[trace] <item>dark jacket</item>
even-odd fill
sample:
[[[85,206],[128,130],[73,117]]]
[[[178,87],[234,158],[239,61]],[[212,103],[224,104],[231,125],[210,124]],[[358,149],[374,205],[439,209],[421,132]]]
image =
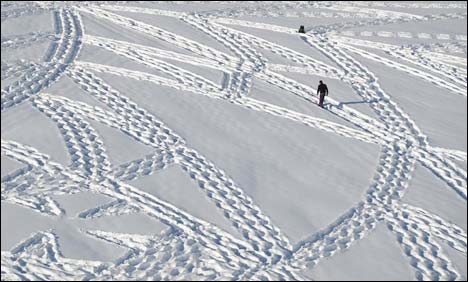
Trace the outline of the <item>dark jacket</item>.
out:
[[[319,93],[323,94],[328,95],[328,89],[326,85],[327,84],[321,84],[318,86],[317,93]]]

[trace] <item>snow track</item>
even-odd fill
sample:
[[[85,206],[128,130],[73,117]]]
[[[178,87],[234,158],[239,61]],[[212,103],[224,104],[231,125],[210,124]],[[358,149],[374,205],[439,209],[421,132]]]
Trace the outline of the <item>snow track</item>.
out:
[[[100,230],[81,230],[85,235],[128,249],[123,256],[111,262],[68,259],[63,256],[54,230],[36,232],[7,252],[2,252],[2,280],[304,280],[300,273],[306,268],[311,269],[324,260],[351,248],[380,225],[385,225],[400,246],[417,280],[457,280],[463,277],[438,242],[443,242],[466,257],[467,232],[450,221],[424,209],[403,203],[402,199],[409,190],[416,164],[420,164],[454,191],[466,204],[467,194],[467,171],[459,165],[467,160],[467,152],[431,146],[428,138],[413,120],[380,85],[378,77],[358,60],[362,57],[386,65],[398,71],[432,83],[447,95],[467,96],[466,58],[435,52],[432,47],[416,45],[400,46],[353,38],[349,36],[367,36],[451,40],[448,44],[466,43],[466,36],[399,32],[355,32],[342,30],[351,27],[383,25],[393,23],[437,21],[447,19],[466,19],[466,11],[422,16],[391,9],[466,9],[466,4],[382,3],[327,3],[327,12],[301,11],[307,8],[320,8],[321,3],[250,3],[238,8],[226,8],[189,13],[120,5],[72,4],[54,6],[46,3],[33,7],[13,2],[2,4],[2,21],[52,10],[56,34],[37,32],[2,38],[2,49],[26,48],[36,43],[51,40],[44,62],[2,61],[2,80],[18,78],[2,90],[2,114],[23,103],[29,103],[57,127],[71,161],[65,167],[31,146],[2,138],[2,155],[23,165],[1,177],[2,201],[28,208],[51,218],[62,217],[67,213],[52,197],[86,191],[112,198],[109,202],[79,211],[77,217],[82,220],[127,214],[142,213],[168,227],[160,234],[142,235],[107,232]],[[225,170],[206,157],[160,118],[100,77],[99,72],[180,90],[190,95],[202,95],[249,110],[265,113],[325,132],[379,146],[380,152],[374,174],[362,198],[332,222],[294,245],[279,227]],[[376,119],[331,98],[327,98],[326,110],[345,122],[340,124],[250,97],[255,78],[299,98],[308,106],[317,103],[316,89],[285,76],[285,72],[317,75],[346,83],[372,109]],[[135,187],[129,182],[168,169],[179,168],[220,212],[238,234],[234,235],[156,196]],[[332,61],[334,66],[288,47],[234,28],[240,26],[296,36],[293,28],[241,19],[242,16],[364,18],[358,21],[315,26],[297,38]],[[184,53],[104,37],[85,34],[80,13],[183,49]],[[93,126],[94,122],[116,129],[136,142],[146,145],[151,151],[143,156],[117,165],[110,162],[106,143]],[[171,17],[210,37],[229,50],[231,54],[156,26],[119,14],[120,12]],[[150,73],[79,60],[82,44],[94,46],[155,71]],[[63,76],[67,76],[100,106],[98,106],[43,92]],[[223,73],[223,82],[213,81],[174,62],[212,69]],[[261,51],[274,53],[294,65],[270,63]]]
[[[1,105],[2,112],[12,107],[20,104],[27,100],[32,96],[39,93],[47,88],[53,83],[58,81],[68,67],[76,59],[81,47],[81,37],[83,33],[83,29],[80,16],[74,11],[66,9],[62,9],[57,13],[62,26],[59,43],[52,42],[57,45],[53,50],[47,64],[41,65],[39,70],[30,69],[16,81],[2,92]]]
[[[2,39],[1,49],[11,49],[24,48],[32,45],[38,43],[43,42],[49,40],[55,40],[56,38],[54,35],[48,32],[34,32],[23,35],[17,36],[11,36],[3,38]]]
[[[87,71],[80,77],[81,73],[76,72],[72,75],[77,83],[81,84],[83,89],[87,89],[91,94],[122,116],[126,117],[129,122],[134,125],[138,123],[146,124],[139,129],[144,132],[132,134],[134,136],[149,136],[146,144],[174,152],[175,162],[181,165],[205,192],[223,211],[224,215],[231,220],[234,227],[239,228],[244,237],[252,242],[255,249],[260,249],[270,255],[269,250],[280,241],[276,255],[281,256],[283,249],[288,250],[288,241],[279,234],[279,228],[270,225],[270,220],[263,215],[258,207],[252,204],[252,200],[244,195],[241,189],[222,171],[215,168],[215,166],[194,150],[186,147],[179,137],[158,120],[143,109],[139,108],[129,99],[123,96],[103,81]],[[159,132],[159,138],[151,136],[153,131]],[[78,79],[82,77],[87,77],[88,81]],[[154,138],[162,141],[153,143]],[[131,129],[124,129],[124,132],[131,132]],[[128,107],[128,105],[135,105],[135,107]],[[273,235],[273,239],[267,239]]]

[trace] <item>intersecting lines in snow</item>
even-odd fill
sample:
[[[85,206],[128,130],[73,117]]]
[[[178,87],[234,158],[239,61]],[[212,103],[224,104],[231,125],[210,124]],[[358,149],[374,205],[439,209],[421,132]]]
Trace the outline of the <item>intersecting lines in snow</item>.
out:
[[[127,248],[126,254],[112,262],[67,259],[61,255],[54,230],[37,232],[10,251],[2,253],[2,280],[64,279],[143,280],[209,279],[302,280],[301,270],[315,266],[324,259],[347,250],[383,223],[394,233],[418,280],[452,280],[461,278],[435,237],[466,256],[466,232],[461,228],[423,209],[402,203],[416,164],[421,164],[467,201],[467,172],[455,162],[467,160],[466,152],[432,146],[425,134],[381,86],[376,75],[350,54],[356,54],[431,83],[445,91],[444,95],[459,95],[466,98],[466,60],[454,55],[437,53],[419,46],[401,46],[348,38],[357,34],[341,30],[351,27],[379,25],[390,23],[466,18],[466,12],[424,16],[386,10],[387,6],[364,7],[360,4],[328,4],[329,13],[297,12],[291,10],[305,7],[320,8],[320,3],[276,3],[272,4],[190,13],[117,5],[72,4],[61,7],[43,5],[29,10],[19,5],[16,12],[2,13],[2,20],[47,11],[53,12],[56,34],[34,33],[24,37],[2,39],[2,48],[21,48],[46,39],[52,40],[44,63],[2,62],[2,78],[18,77],[16,81],[2,89],[2,112],[13,111],[22,103],[29,103],[57,126],[72,162],[65,167],[31,146],[2,138],[2,155],[25,165],[2,178],[2,201],[22,206],[48,216],[64,216],[64,211],[52,196],[90,191],[110,197],[112,201],[77,213],[79,218],[85,219],[141,212],[169,226],[168,230],[152,236],[106,232],[99,230],[81,230],[88,236]],[[301,243],[292,245],[282,231],[228,173],[222,170],[152,113],[99,77],[101,72],[172,88],[218,100],[246,109],[261,112],[333,134],[380,146],[378,165],[364,197],[334,222]],[[329,97],[326,110],[347,122],[348,126],[255,99],[249,95],[255,78],[301,98],[306,103],[316,103],[315,89],[281,74],[281,72],[312,74],[344,82],[365,101],[376,101],[368,104],[378,118],[368,116]],[[242,236],[238,238],[224,230],[130,184],[132,180],[164,170],[170,166],[183,170]],[[241,15],[264,16],[367,18],[362,21],[314,27],[299,38],[333,62],[334,66],[276,43],[236,29],[232,26],[246,26],[272,32],[295,34],[291,28],[238,19]],[[110,162],[105,143],[90,121],[101,123],[118,130],[135,140],[152,148],[153,153],[117,166]],[[82,14],[184,49],[184,53],[87,34],[81,18]],[[148,24],[117,12],[150,14],[175,18],[210,36],[229,50],[229,54],[157,26]],[[79,53],[84,44],[101,48],[158,72],[150,73],[79,60]],[[98,102],[99,107],[47,93],[47,89],[65,75]],[[223,83],[215,82],[178,65],[174,61],[215,69],[224,73]],[[425,35],[402,33],[364,33],[364,36],[429,38]],[[280,56],[295,65],[269,63],[261,51],[268,51]],[[466,36],[431,36],[436,39],[466,41]],[[446,4],[414,4],[421,8],[447,8]],[[390,58],[368,51],[373,48],[385,52]],[[401,61],[412,62],[411,67]]]

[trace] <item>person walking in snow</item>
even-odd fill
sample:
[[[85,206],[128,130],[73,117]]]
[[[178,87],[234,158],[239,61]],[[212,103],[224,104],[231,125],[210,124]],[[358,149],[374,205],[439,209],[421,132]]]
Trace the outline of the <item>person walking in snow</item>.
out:
[[[320,95],[319,100],[319,106],[323,108],[323,104],[325,96],[328,96],[328,90],[327,85],[322,82],[322,80],[320,80],[319,85],[317,89],[317,95]]]

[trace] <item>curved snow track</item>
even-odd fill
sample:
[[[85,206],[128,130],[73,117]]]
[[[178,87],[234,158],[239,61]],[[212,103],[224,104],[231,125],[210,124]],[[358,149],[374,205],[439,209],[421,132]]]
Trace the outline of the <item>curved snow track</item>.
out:
[[[291,3],[263,4],[193,13],[127,6],[105,5],[65,5],[59,8],[46,5],[27,9],[21,4],[1,3],[12,11],[2,12],[2,21],[51,10],[55,24],[55,33],[31,33],[2,41],[2,49],[24,48],[48,40],[52,41],[46,53],[44,62],[2,62],[2,79],[18,78],[2,90],[1,107],[3,113],[23,103],[29,103],[56,126],[65,144],[71,163],[65,166],[31,146],[2,138],[1,154],[24,165],[2,177],[2,201],[25,207],[53,218],[63,216],[64,211],[52,196],[90,191],[110,197],[113,201],[79,212],[78,217],[83,220],[114,215],[142,213],[170,227],[160,234],[142,235],[116,233],[99,230],[80,230],[86,235],[127,249],[125,255],[111,262],[68,259],[63,256],[54,230],[36,232],[9,251],[2,251],[2,280],[36,280],[40,279],[69,280],[222,280],[303,280],[302,271],[315,266],[325,259],[351,248],[382,223],[393,234],[407,258],[417,280],[457,280],[463,277],[440,245],[441,240],[466,257],[467,235],[463,228],[425,209],[403,203],[402,198],[409,189],[416,164],[422,165],[449,187],[466,203],[467,195],[467,171],[459,164],[467,161],[466,152],[431,145],[429,138],[381,86],[376,75],[352,55],[358,55],[430,83],[443,90],[441,95],[456,95],[466,100],[466,69],[458,56],[438,53],[419,46],[399,46],[352,38],[356,36],[369,36],[449,40],[444,35],[386,31],[354,33],[343,29],[354,27],[466,18],[466,13],[449,13],[422,16],[391,9],[466,9],[466,4],[376,3],[363,8],[361,3],[330,3],[328,12],[293,11],[293,9],[317,8],[321,4]],[[99,74],[110,74],[180,90],[193,95],[201,95],[249,110],[265,113],[325,132],[379,146],[380,153],[373,177],[362,199],[326,227],[294,245],[276,224],[229,174],[191,145],[153,113],[113,87]],[[285,76],[285,72],[317,75],[344,82],[365,101],[376,101],[368,105],[374,113],[372,117],[330,98],[326,109],[348,125],[316,117],[250,97],[255,78],[298,97],[309,106],[317,101],[310,86]],[[133,186],[129,182],[174,167],[180,168],[241,236],[236,236],[166,201]],[[93,126],[94,122],[106,125],[151,148],[151,153],[117,166],[111,165],[105,142]],[[80,14],[183,49],[186,53],[86,34]],[[208,36],[231,52],[227,54],[213,47],[128,16],[132,12],[173,18]],[[330,17],[343,19],[343,23],[318,26],[301,35],[296,35],[291,28],[238,19],[242,16]],[[237,29],[236,25],[294,36],[327,58],[326,62],[252,34]],[[80,60],[79,55],[84,43],[155,71],[151,73]],[[101,106],[46,93],[48,88],[65,75]],[[223,72],[223,83],[215,82],[174,62],[181,62]],[[292,64],[270,63],[262,51],[276,54]],[[466,43],[466,35],[452,35],[450,39]],[[384,57],[369,50],[378,49],[389,55]],[[363,19],[349,23],[346,19],[358,17]]]

